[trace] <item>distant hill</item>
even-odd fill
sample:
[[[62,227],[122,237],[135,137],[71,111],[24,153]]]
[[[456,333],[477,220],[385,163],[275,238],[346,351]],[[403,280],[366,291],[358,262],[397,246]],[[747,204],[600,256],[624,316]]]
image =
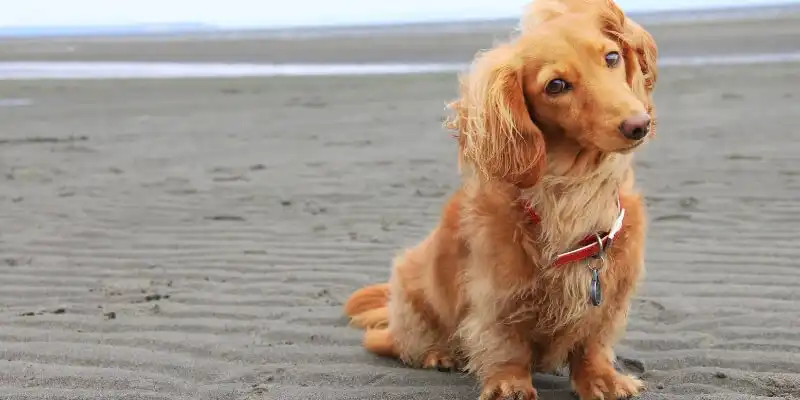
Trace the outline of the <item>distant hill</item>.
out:
[[[0,37],[46,37],[105,36],[130,36],[190,33],[201,33],[218,30],[215,26],[207,24],[186,22],[188,23],[181,23],[137,24],[123,25],[87,26],[31,26],[9,27],[0,27]]]
[[[698,7],[687,9],[656,11],[648,11],[632,12],[626,13],[631,17],[645,23],[668,23],[685,21],[690,22],[722,20],[732,20],[754,18],[774,18],[790,14],[794,14],[800,12],[800,2],[797,0],[784,0],[773,4],[755,5],[736,5],[713,7]]]

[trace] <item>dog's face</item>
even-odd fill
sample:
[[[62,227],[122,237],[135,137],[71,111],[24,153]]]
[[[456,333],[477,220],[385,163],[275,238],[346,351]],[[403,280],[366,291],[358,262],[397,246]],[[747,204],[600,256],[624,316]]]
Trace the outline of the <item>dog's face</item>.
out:
[[[537,127],[548,137],[566,136],[584,147],[606,152],[622,152],[629,151],[641,144],[649,134],[650,120],[646,107],[633,90],[630,67],[638,68],[626,54],[630,52],[619,42],[603,34],[602,27],[589,25],[595,21],[584,18],[563,17],[545,24],[539,29],[521,38],[515,46],[517,55],[522,61],[520,71],[523,95],[529,115]]]
[[[654,56],[643,60],[641,54],[656,47],[649,35],[644,39],[627,37],[624,16],[616,9],[609,8],[583,13],[564,14],[529,28],[513,42],[496,47],[480,55],[476,60],[470,73],[462,81],[462,97],[454,103],[457,114],[453,125],[458,129],[462,156],[486,175],[502,179],[522,186],[530,186],[542,175],[546,156],[545,141],[571,140],[582,147],[606,153],[631,151],[646,140],[652,124],[650,94],[653,82],[648,82],[645,71],[655,71]],[[638,43],[649,48],[637,48],[633,43]]]

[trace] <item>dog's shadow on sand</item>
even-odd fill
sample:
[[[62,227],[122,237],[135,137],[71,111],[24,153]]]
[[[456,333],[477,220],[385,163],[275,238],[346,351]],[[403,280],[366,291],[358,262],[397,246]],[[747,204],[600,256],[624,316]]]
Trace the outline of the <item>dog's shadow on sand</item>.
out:
[[[533,379],[534,386],[537,390],[539,399],[544,400],[575,400],[576,398],[571,389],[569,380],[566,375],[534,374]]]

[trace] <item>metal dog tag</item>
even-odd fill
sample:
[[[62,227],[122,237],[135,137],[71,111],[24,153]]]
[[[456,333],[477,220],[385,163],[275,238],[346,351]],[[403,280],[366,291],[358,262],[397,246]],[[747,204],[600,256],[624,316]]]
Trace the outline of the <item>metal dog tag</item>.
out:
[[[602,292],[598,269],[591,269],[591,273],[592,275],[590,284],[589,293],[590,300],[593,306],[599,306],[602,302]]]
[[[595,238],[597,242],[598,253],[591,257],[599,263],[593,267],[591,258],[586,264],[590,268],[591,274],[589,293],[590,300],[593,306],[599,306],[602,302],[602,289],[599,274],[599,270],[604,267],[606,261],[605,257],[606,249],[613,239],[613,235],[609,233],[607,245],[605,247],[602,239],[599,234],[595,233]],[[621,223],[621,218],[625,213],[621,213],[617,221]]]

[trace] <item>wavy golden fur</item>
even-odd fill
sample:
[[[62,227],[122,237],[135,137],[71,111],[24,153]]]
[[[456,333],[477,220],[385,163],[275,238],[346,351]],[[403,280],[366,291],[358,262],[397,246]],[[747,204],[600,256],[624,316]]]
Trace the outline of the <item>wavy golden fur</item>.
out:
[[[344,306],[353,326],[366,329],[363,346],[376,354],[398,358],[409,365],[430,368],[462,368],[476,375],[482,384],[481,399],[536,399],[530,370],[550,371],[568,364],[573,388],[582,400],[618,398],[637,394],[644,386],[638,379],[614,371],[612,348],[626,325],[629,303],[644,265],[645,214],[641,198],[635,188],[631,153],[651,135],[633,138],[622,133],[625,120],[653,112],[652,94],[657,76],[655,42],[645,30],[630,20],[609,0],[535,0],[524,15],[518,36],[477,56],[469,73],[462,75],[459,98],[450,105],[455,113],[446,125],[457,132],[463,185],[446,201],[439,224],[423,241],[396,258],[390,281],[356,290]],[[601,274],[605,301],[596,308],[588,304],[589,269],[584,260],[553,268],[550,264],[557,254],[572,249],[588,233],[608,230],[617,215],[617,199],[626,212],[623,228],[609,250]],[[520,206],[522,200],[530,203],[542,220],[534,224]],[[565,83],[558,94],[551,90],[555,79]]]

